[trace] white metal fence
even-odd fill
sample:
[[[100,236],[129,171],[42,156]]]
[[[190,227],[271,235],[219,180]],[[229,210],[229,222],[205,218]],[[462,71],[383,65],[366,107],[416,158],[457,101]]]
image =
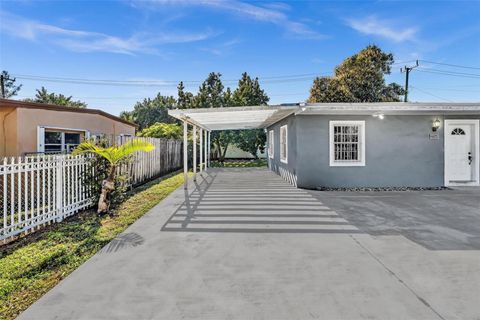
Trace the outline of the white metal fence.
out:
[[[92,190],[84,183],[83,178],[88,173],[92,175],[95,169],[91,164],[92,155],[81,155],[75,156],[64,154],[62,155],[43,155],[0,159],[0,208],[2,212],[0,234],[0,240],[12,239],[16,235],[33,231],[47,224],[57,222],[82,210],[91,206],[93,197]],[[179,168],[182,163],[182,145],[181,141],[150,138],[142,138],[154,144],[156,149],[148,153],[139,152],[135,155],[131,164],[121,169],[128,171],[130,178],[130,184],[136,185]]]

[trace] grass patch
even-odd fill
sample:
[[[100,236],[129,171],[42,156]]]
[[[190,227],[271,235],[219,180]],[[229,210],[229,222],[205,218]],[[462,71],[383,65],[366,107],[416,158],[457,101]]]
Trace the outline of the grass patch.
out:
[[[228,168],[257,167],[266,167],[267,165],[267,160],[265,159],[256,159],[254,160],[226,160],[225,162],[213,161],[211,163],[211,167],[224,167]]]
[[[0,319],[13,319],[24,310],[102,248],[116,236],[180,186],[184,183],[183,174],[177,174],[166,178],[161,178],[153,181],[134,190],[125,201],[115,210],[113,215],[100,217],[93,210],[85,211],[67,219],[61,223],[54,224],[39,231],[0,248]]]

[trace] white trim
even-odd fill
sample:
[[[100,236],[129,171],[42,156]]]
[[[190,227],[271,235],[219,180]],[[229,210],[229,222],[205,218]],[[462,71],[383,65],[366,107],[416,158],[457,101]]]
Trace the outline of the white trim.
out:
[[[338,120],[340,121],[329,121],[329,166],[349,167],[360,166],[365,166],[366,164],[365,149],[366,151],[365,130],[365,121],[349,121],[351,120],[344,121]],[[360,148],[360,161],[353,162],[349,162],[335,161],[333,144],[334,140],[334,127],[337,125],[356,125],[360,126],[359,140]]]
[[[41,127],[47,129],[59,130],[70,131],[78,131],[85,132],[89,131],[87,129],[71,128],[60,127],[50,126],[45,126],[43,125],[39,127]]]
[[[269,130],[268,143],[268,157],[271,159],[275,158],[274,157],[274,140],[275,134],[273,129],[271,130]]]
[[[37,126],[37,152],[41,153],[45,152],[45,148],[44,144],[45,140],[45,127],[41,126]]]
[[[479,134],[480,126],[480,120],[470,119],[445,119],[444,122],[444,186],[480,186],[480,132]],[[449,132],[448,127],[455,124],[464,125],[473,125],[473,139],[474,145],[473,158],[474,178],[475,180],[471,182],[461,183],[450,182],[448,179],[449,174],[447,166],[447,152],[448,148],[447,143],[447,135]]]
[[[280,127],[280,135],[279,133],[280,139],[279,138],[280,145],[279,149],[280,153],[280,161],[283,163],[288,163],[288,126],[286,125],[284,125]],[[285,142],[284,140],[285,146],[285,154],[283,159],[282,156],[282,130],[285,130]]]
[[[90,131],[86,129],[68,128],[51,126],[47,126],[41,125],[43,126],[37,126],[37,153],[45,153],[45,131],[47,130],[60,131],[62,132],[61,141],[61,152],[65,152],[65,139],[64,135],[66,131],[83,132],[84,134],[84,140],[86,140],[90,138]]]

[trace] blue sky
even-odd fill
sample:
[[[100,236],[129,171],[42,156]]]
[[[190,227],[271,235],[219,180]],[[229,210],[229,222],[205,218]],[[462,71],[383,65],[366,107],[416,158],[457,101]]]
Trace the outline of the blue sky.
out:
[[[195,92],[200,81],[213,71],[222,73],[226,85],[233,87],[243,71],[259,77],[262,85],[271,98],[271,103],[297,102],[306,100],[314,75],[330,75],[337,64],[369,44],[376,44],[386,51],[393,53],[397,62],[387,80],[403,84],[405,75],[398,72],[404,61],[410,63],[419,58],[421,67],[411,74],[410,101],[480,101],[480,46],[480,1],[313,1],[277,2],[257,1],[253,2],[209,0],[147,1],[0,1],[0,68],[18,76],[33,76],[37,79],[17,79],[23,86],[18,98],[33,97],[36,89],[43,85],[50,91],[66,94],[87,102],[91,108],[98,108],[117,115],[123,110],[131,110],[135,102],[158,93],[176,95],[176,81],[190,81],[186,88]],[[38,79],[37,76],[51,78],[93,79],[122,81],[121,85],[111,86],[96,84],[65,83],[64,79],[55,82]],[[462,68],[424,62],[427,61],[473,67]]]

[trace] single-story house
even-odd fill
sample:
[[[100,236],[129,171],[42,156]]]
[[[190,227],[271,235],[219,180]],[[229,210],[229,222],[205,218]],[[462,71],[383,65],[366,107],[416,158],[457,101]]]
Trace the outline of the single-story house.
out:
[[[4,99],[0,99],[0,157],[11,156],[22,156],[27,154],[68,152],[85,139],[94,136],[102,135],[113,136],[135,136],[136,125],[118,117],[97,109],[81,108],[76,108],[54,105]]]
[[[192,125],[202,126],[206,130],[265,128],[267,136],[267,149],[269,168],[298,187],[311,189],[324,188],[377,187],[431,187],[454,186],[480,186],[480,156],[480,103],[321,103],[317,104],[300,104],[296,106],[245,107],[235,108],[218,108],[214,110],[171,110],[171,115]]]

